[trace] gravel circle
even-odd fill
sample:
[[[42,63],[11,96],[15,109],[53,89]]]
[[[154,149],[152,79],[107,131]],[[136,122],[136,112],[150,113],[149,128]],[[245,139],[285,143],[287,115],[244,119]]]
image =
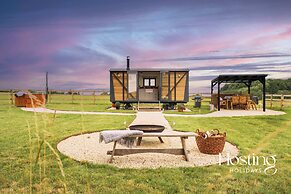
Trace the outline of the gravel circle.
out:
[[[113,143],[106,144],[103,142],[99,144],[99,131],[94,133],[84,134],[70,137],[58,143],[57,148],[61,153],[77,161],[88,162],[96,164],[106,164],[115,166],[121,168],[148,168],[171,167],[169,168],[178,167],[208,166],[215,164],[219,165],[219,155],[209,155],[200,153],[195,142],[195,137],[190,137],[186,140],[186,144],[190,161],[185,161],[184,156],[158,153],[148,153],[134,154],[122,156],[114,156],[113,164],[108,163],[110,156],[106,152],[112,150]],[[147,137],[142,139],[141,145],[137,148],[181,148],[181,143],[180,138],[172,138],[163,137],[164,143],[162,143],[156,138]],[[227,142],[221,155],[221,163],[226,162],[227,157],[232,158],[238,155],[239,151],[237,147]],[[118,143],[116,148],[127,148],[119,144]]]

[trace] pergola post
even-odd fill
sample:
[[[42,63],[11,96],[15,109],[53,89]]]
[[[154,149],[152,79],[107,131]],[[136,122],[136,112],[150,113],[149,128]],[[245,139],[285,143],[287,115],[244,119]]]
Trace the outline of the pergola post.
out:
[[[217,108],[219,112],[220,110],[220,82],[218,79],[218,101]]]
[[[265,77],[262,79],[263,89],[263,110],[265,113],[266,105],[266,90]]]
[[[252,83],[253,82],[249,81],[247,87],[248,85],[248,93],[250,96],[250,88]]]

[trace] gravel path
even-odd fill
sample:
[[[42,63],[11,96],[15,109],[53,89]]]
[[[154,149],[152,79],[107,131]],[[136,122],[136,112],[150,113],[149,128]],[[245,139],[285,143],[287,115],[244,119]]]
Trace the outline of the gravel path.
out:
[[[180,156],[168,154],[154,153],[135,154],[123,156],[115,156],[112,164],[107,163],[110,157],[107,153],[107,151],[112,150],[113,143],[106,144],[103,142],[99,144],[99,131],[94,133],[86,134],[70,137],[60,142],[57,146],[58,150],[65,155],[78,161],[85,161],[97,164],[107,164],[122,168],[148,168],[171,167],[183,167],[206,166],[220,163],[219,162],[219,155],[209,155],[200,153],[197,147],[194,136],[185,141],[189,152],[189,157],[190,161],[185,161],[184,156]],[[166,142],[161,144],[157,138],[143,138],[140,148],[181,148],[180,138],[162,138]],[[239,152],[236,146],[226,142],[224,150],[222,153],[222,162],[225,162],[227,157],[227,153],[233,158],[238,155]],[[127,148],[118,144],[116,148]]]
[[[31,112],[48,113],[55,113],[56,111],[56,114],[76,114],[93,115],[135,115],[135,113],[123,113],[103,112],[90,112],[74,111],[69,111],[57,110],[53,110],[45,108],[30,108],[22,107],[21,109],[25,111]]]
[[[205,114],[188,115],[176,114],[164,114],[165,116],[174,117],[229,117],[248,116],[262,116],[279,115],[283,115],[287,113],[280,111],[276,111],[267,109],[265,113],[261,110],[226,110],[216,111],[211,113]]]
[[[211,113],[205,114],[185,115],[187,114],[164,114],[165,116],[174,117],[227,117],[246,116],[259,116],[278,115],[282,115],[287,113],[281,111],[267,110],[264,112],[261,110],[222,110],[220,111],[216,111]],[[28,108],[22,107],[21,109],[25,111],[33,112],[48,113],[55,113],[55,111],[56,111],[56,114],[78,114],[99,115],[136,115],[136,113],[121,113],[115,112],[117,113],[107,112],[90,112],[72,111],[52,110],[51,109],[43,108]],[[158,112],[156,112],[147,112],[150,114],[154,114]]]

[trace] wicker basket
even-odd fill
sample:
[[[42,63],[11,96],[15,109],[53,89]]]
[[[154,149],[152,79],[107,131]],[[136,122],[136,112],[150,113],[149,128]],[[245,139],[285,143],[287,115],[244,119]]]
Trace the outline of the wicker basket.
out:
[[[200,129],[197,129],[196,133],[199,135],[195,137],[198,148],[201,153],[209,154],[213,154],[213,155],[221,153],[223,151],[226,139],[226,133],[219,133],[219,130],[215,129],[217,130],[217,135],[213,136],[209,136],[205,133],[198,130]]]

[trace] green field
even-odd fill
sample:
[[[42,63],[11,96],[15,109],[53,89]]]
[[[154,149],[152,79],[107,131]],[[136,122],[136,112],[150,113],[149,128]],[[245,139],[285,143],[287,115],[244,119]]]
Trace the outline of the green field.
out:
[[[88,96],[74,95],[73,100],[71,95],[68,95],[54,94],[49,102],[46,106],[47,108],[59,110],[71,110],[78,111],[82,110],[86,111],[113,112],[135,112],[131,110],[109,110],[107,109],[111,107],[111,104],[110,99],[108,95],[104,95],[96,96],[95,99],[95,104],[93,96]],[[202,103],[202,107],[199,109],[200,108],[195,108],[193,107],[194,103],[192,99],[190,97],[189,99],[189,103],[185,104],[187,108],[191,110],[191,112],[181,112],[183,113],[176,111],[166,111],[163,113],[172,114],[204,114],[209,113],[209,99],[205,98]],[[138,104],[134,104],[135,107]],[[151,104],[147,106],[153,106]]]
[[[52,94],[49,99],[46,105],[47,108],[52,109],[59,110],[78,111],[101,112],[115,112],[134,113],[134,110],[107,110],[112,106],[109,95],[96,95],[95,98],[93,96],[79,95],[74,95],[73,98],[71,94],[64,95],[66,94]],[[202,103],[201,108],[194,108],[194,102],[190,96],[189,102],[184,105],[190,110],[190,112],[179,112],[176,110],[165,110],[164,113],[167,114],[205,114],[210,113],[209,106],[210,98],[204,97],[202,99]],[[11,104],[10,98],[10,94],[8,93],[0,92],[0,104]],[[273,102],[273,109],[280,110],[280,100],[276,99],[278,100]],[[284,101],[284,107],[291,107],[291,101]],[[268,100],[266,107],[270,109],[270,103]],[[148,105],[157,107],[157,104],[153,105]],[[137,106],[137,103],[132,105]]]
[[[50,109],[62,110],[75,111],[109,112],[121,112],[132,113],[136,111],[130,110],[108,110],[111,106],[110,97],[107,95],[101,95],[95,96],[95,101],[93,96],[75,95],[74,96],[61,94],[54,94],[50,96],[50,97],[46,107]],[[189,102],[184,105],[192,112],[181,112],[169,110],[164,111],[164,113],[169,114],[204,114],[209,113],[209,103],[210,99],[208,98],[203,99],[201,108],[194,108],[194,104],[193,100],[189,97]],[[0,93],[0,104],[10,104],[10,95],[7,93]],[[137,103],[132,105],[137,106]],[[148,105],[151,106],[153,105]]]
[[[210,99],[211,98],[203,98],[201,104],[201,108],[195,108],[194,105],[195,104],[192,98],[193,97],[190,97],[188,103],[185,104],[186,107],[190,110],[192,111],[186,112],[187,111],[181,112],[176,111],[178,110],[165,110],[164,113],[169,114],[206,114],[211,112],[210,109],[209,105]]]
[[[50,109],[63,110],[84,111],[88,111],[109,112],[135,112],[132,110],[108,110],[108,108],[110,108],[112,104],[111,105],[110,99],[108,95],[99,95],[95,97],[95,102],[93,96],[75,95],[74,96],[72,101],[72,95],[54,94],[49,101],[49,103],[45,106]]]
[[[269,116],[225,118],[190,118],[167,117],[174,129],[185,131],[194,131],[198,128],[205,130],[216,128],[227,132],[227,139],[238,146],[240,150],[240,155],[246,155],[250,153],[255,153],[261,155],[276,155],[278,172],[274,175],[268,175],[252,173],[240,173],[230,172],[230,167],[225,164],[206,167],[180,168],[138,169],[120,169],[106,165],[97,165],[77,162],[63,155],[56,150],[57,143],[64,138],[76,134],[111,129],[122,129],[133,120],[134,116],[71,115],[56,115],[55,119],[51,114],[37,114],[22,111],[18,108],[9,105],[9,101],[0,100],[0,139],[1,155],[0,164],[1,168],[0,175],[0,193],[61,193],[65,192],[74,193],[202,193],[287,193],[291,190],[290,185],[290,153],[291,107],[285,107],[286,115],[278,116]],[[92,110],[92,106],[81,102],[78,106],[74,104],[74,110]],[[63,103],[59,102],[61,108]]]

